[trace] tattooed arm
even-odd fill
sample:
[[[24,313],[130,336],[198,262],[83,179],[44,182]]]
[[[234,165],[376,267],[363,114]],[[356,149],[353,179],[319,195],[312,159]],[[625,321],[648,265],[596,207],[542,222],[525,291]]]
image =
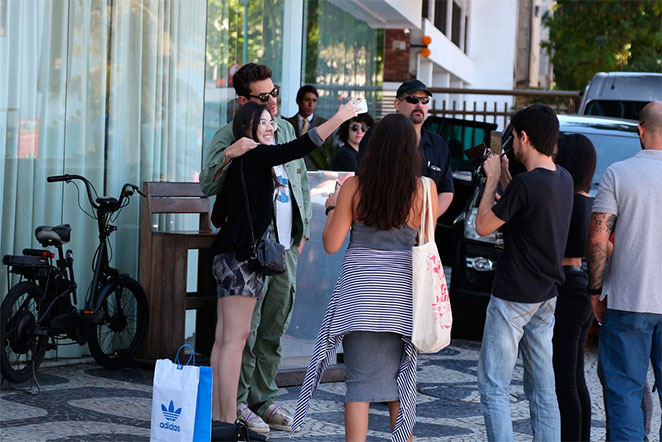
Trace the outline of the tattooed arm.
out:
[[[597,290],[602,287],[605,265],[610,253],[609,240],[614,228],[617,217],[613,214],[601,212],[592,213],[589,234],[589,240],[587,254],[587,260],[589,276],[589,289]],[[601,324],[606,306],[606,300],[600,301],[598,294],[591,296],[591,303],[597,319]]]

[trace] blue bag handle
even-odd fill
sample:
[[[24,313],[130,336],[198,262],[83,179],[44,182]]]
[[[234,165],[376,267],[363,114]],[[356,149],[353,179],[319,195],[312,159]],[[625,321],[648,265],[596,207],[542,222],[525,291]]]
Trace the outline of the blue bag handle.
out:
[[[177,352],[175,357],[175,361],[174,361],[177,366],[177,369],[180,370],[182,369],[184,365],[188,365],[191,361],[192,358],[193,360],[193,365],[195,365],[195,353],[193,347],[189,344],[182,344],[184,345],[180,346]],[[186,347],[188,347],[191,351],[191,353],[186,363],[182,365],[179,360],[179,354],[181,350]]]

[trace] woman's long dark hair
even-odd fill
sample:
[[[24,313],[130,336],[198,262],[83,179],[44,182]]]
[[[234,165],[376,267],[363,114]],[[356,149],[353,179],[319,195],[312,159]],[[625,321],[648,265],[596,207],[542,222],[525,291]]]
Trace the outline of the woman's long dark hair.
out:
[[[575,192],[580,191],[589,192],[596,167],[596,152],[593,143],[585,136],[581,134],[564,134],[558,137],[557,143],[558,151],[555,159],[556,163],[564,168],[569,172],[573,179],[574,187]]]
[[[266,105],[259,104],[254,102],[247,102],[237,111],[233,120],[233,134],[236,140],[237,140],[243,137],[248,137],[259,142],[257,139],[257,130],[262,113],[267,109]],[[275,187],[279,187],[282,186],[275,173],[272,168],[271,172]]]
[[[421,172],[421,160],[416,133],[411,121],[405,116],[397,114],[389,114],[384,117],[373,130],[366,153],[359,165],[359,188],[360,201],[358,202],[356,218],[366,225],[382,230],[402,227],[407,221],[417,189],[417,180]]]

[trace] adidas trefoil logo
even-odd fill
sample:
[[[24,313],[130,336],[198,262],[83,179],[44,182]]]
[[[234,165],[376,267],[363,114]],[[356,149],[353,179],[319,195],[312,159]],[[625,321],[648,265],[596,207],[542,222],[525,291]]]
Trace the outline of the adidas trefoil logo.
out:
[[[174,405],[172,400],[171,400],[168,408],[163,404],[161,404],[161,408],[164,416],[166,420],[172,422],[176,421],[179,416],[180,416],[182,409],[182,408],[175,409]]]

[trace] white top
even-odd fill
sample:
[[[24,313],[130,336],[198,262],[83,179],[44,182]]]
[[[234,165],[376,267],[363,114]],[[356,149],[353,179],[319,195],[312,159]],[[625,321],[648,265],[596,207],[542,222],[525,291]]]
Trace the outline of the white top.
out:
[[[617,218],[615,226],[613,253],[606,264],[602,295],[607,297],[608,308],[632,312],[662,314],[662,222],[662,150],[643,150],[632,158],[612,164],[603,175],[592,209],[592,213],[601,212],[615,214]]]
[[[292,246],[292,234],[293,212],[289,181],[284,165],[276,165],[273,169],[281,185],[274,190],[276,224],[278,236],[278,242],[288,249]]]

